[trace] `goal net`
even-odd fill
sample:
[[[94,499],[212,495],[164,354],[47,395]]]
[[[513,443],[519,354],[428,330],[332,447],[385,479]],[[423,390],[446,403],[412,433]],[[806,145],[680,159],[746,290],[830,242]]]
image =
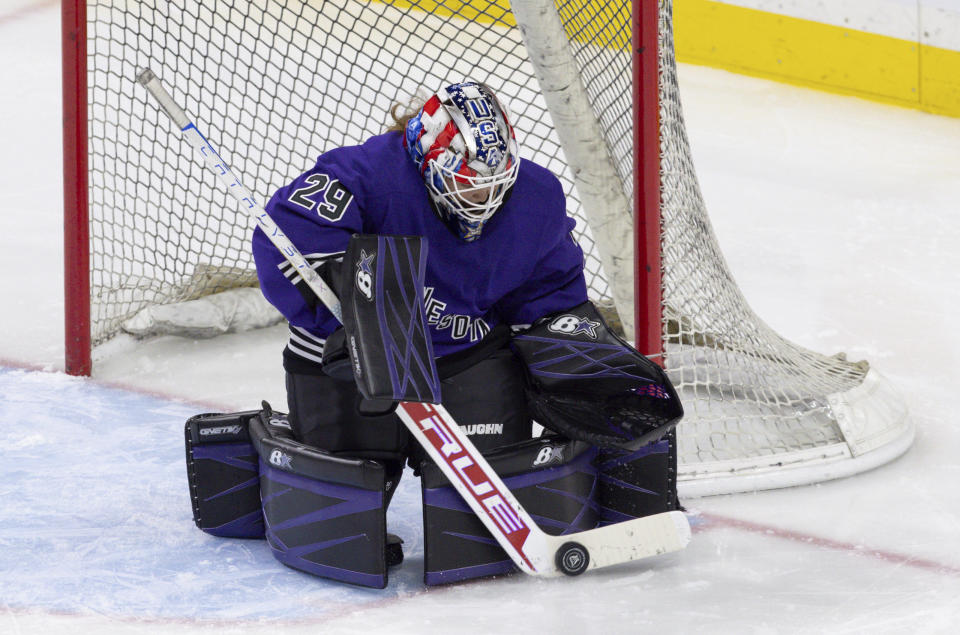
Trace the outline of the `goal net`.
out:
[[[523,158],[543,164],[561,178],[584,254],[590,295],[632,339],[635,326],[633,274],[634,85],[631,69],[631,3],[627,0],[502,0],[461,2],[450,0],[215,0],[148,3],[64,0],[65,9],[86,33],[76,69],[79,84],[87,83],[86,107],[79,113],[78,188],[90,218],[66,219],[89,228],[89,293],[90,341],[77,346],[95,346],[143,322],[145,309],[182,305],[255,286],[247,217],[181,146],[180,136],[134,81],[138,68],[153,68],[260,201],[307,168],[327,149],[361,142],[389,126],[391,106],[419,100],[446,83],[471,77],[488,83],[510,106]],[[859,472],[890,460],[907,449],[914,433],[902,401],[870,365],[808,351],[777,335],[752,312],[732,278],[713,235],[692,164],[680,105],[672,40],[670,0],[659,2],[659,105],[643,115],[660,121],[659,285],[640,292],[659,301],[662,350],[641,351],[661,360],[679,389],[687,414],[678,431],[681,494],[691,496],[807,483]]]

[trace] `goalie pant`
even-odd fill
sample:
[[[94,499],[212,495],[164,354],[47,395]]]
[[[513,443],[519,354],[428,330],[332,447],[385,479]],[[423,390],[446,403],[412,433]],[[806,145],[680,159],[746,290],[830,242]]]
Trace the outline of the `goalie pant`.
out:
[[[289,419],[293,438],[307,445],[320,448],[335,455],[376,460],[384,465],[389,485],[387,504],[407,462],[418,473],[426,454],[394,412],[392,402],[374,403],[364,399],[351,374],[328,374],[327,369],[335,368],[333,347],[329,345],[324,354],[325,366],[319,369],[311,365],[287,367],[286,382]],[[478,344],[468,349],[437,360],[437,371],[441,381],[443,404],[481,452],[532,438],[532,423],[526,405],[523,371],[519,361],[506,346],[510,338],[509,328],[499,326]]]
[[[392,487],[383,462],[335,455],[294,441],[286,416],[267,409],[240,413],[199,415],[190,419],[185,427],[188,476],[195,523],[203,531],[221,537],[266,538],[275,557],[284,564],[318,576],[379,589],[387,585],[388,549],[385,515]],[[677,509],[675,473],[676,449],[672,431],[663,440],[635,451],[602,450],[552,435],[509,445],[484,455],[545,532],[560,534]],[[424,579],[428,586],[514,571],[514,564],[435,466],[425,460],[419,464],[423,494],[424,549]]]

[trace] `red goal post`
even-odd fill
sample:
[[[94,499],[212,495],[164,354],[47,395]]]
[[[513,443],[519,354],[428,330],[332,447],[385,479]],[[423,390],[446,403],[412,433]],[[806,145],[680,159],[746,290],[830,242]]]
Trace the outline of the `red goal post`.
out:
[[[632,69],[634,100],[633,117],[634,172],[633,177],[634,207],[634,243],[635,247],[634,286],[635,345],[640,352],[655,359],[662,355],[663,349],[661,259],[660,173],[659,80],[660,76],[659,9],[657,2],[636,2],[632,3],[632,41],[633,63]]]
[[[90,246],[88,204],[88,147],[87,52],[86,3],[65,0],[61,3],[62,31],[63,165],[64,191],[65,371],[73,375],[90,375],[92,371],[91,353],[89,252]]]
[[[686,140],[673,51],[672,6],[668,0],[471,0],[236,0],[185,0],[173,4],[63,1],[65,242],[67,373],[90,374],[92,348],[143,321],[143,313],[247,289],[257,296],[248,243],[250,224],[198,169],[179,160],[178,139],[133,84],[137,67],[151,67],[167,80],[200,126],[232,144],[220,149],[255,194],[264,200],[327,148],[359,142],[387,127],[389,108],[455,78],[472,77],[488,82],[511,106],[523,157],[543,164],[561,177],[583,249],[591,298],[635,339],[638,349],[663,364],[681,393],[687,415],[678,433],[681,493],[694,495],[801,484],[859,472],[890,460],[909,448],[914,428],[897,392],[869,365],[805,350],[774,332],[751,310],[728,269],[712,231]]]

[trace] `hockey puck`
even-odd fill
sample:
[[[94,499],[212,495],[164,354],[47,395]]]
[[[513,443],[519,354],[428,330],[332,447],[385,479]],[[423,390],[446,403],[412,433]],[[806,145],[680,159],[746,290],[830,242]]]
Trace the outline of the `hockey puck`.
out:
[[[564,544],[557,550],[555,560],[557,566],[560,571],[566,575],[571,576],[575,576],[582,573],[587,569],[590,560],[588,550],[577,542],[569,542]]]
[[[388,533],[385,548],[385,559],[387,567],[392,567],[397,566],[403,562],[404,556],[402,548],[403,540],[396,535]]]

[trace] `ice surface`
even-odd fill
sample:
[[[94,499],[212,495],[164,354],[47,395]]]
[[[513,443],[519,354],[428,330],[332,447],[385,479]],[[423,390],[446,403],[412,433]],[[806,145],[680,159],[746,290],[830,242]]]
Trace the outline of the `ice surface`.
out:
[[[215,539],[196,530],[191,520],[182,445],[182,421],[200,411],[254,409],[262,399],[284,404],[280,354],[286,334],[283,326],[200,341],[163,337],[143,342],[119,339],[98,351],[92,380],[63,376],[63,331],[60,156],[59,13],[54,3],[0,2],[0,251],[3,309],[0,318],[0,576],[0,633],[322,632],[593,633],[679,632],[948,633],[960,622],[960,434],[956,421],[960,302],[960,121],[800,89],[702,68],[680,66],[681,87],[695,161],[712,221],[735,276],[758,314],[786,337],[815,350],[868,359],[899,387],[917,422],[918,439],[905,457],[870,473],[813,487],[688,501],[695,539],[685,552],[563,580],[541,581],[518,576],[431,589],[423,586],[418,482],[407,474],[390,510],[389,525],[406,540],[407,560],[381,592],[330,583],[281,567],[261,541]]]

